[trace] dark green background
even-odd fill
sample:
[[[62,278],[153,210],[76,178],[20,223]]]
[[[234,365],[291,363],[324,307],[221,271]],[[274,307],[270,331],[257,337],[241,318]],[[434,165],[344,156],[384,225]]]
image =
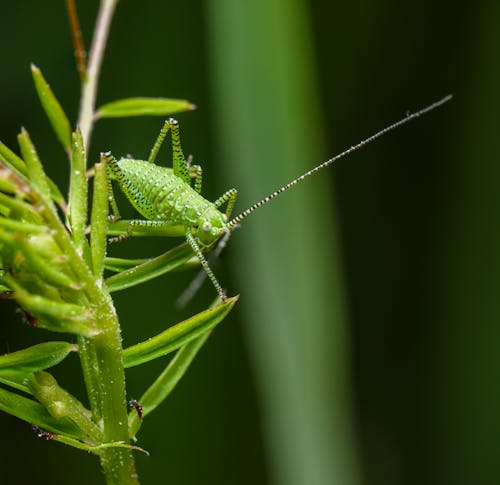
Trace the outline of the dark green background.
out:
[[[205,168],[204,192],[211,201],[232,185],[239,189],[238,211],[302,172],[410,112],[453,92],[454,102],[358,152],[248,219],[235,235],[215,272],[231,293],[241,293],[241,301],[208,342],[182,382],[165,404],[146,421],[138,443],[151,451],[151,457],[136,457],[143,484],[295,484],[302,485],[497,484],[500,480],[500,259],[498,131],[500,64],[498,32],[500,3],[492,1],[467,2],[325,1],[274,0],[249,2],[230,0],[159,2],[121,0],[114,19],[97,104],[132,95],[183,97],[198,105],[197,111],[180,115],[184,148]],[[2,2],[0,139],[13,148],[21,125],[27,127],[52,177],[65,186],[68,165],[36,99],[28,63],[39,65],[73,122],[77,116],[79,89],[63,2]],[[0,483],[102,483],[96,460],[90,455],[36,438],[27,424],[1,414]],[[190,281],[192,274],[174,275],[116,295],[126,345],[144,339],[207,304],[215,293],[207,286],[185,313],[172,310],[172,301]],[[93,138],[91,158],[109,148],[117,155],[146,156],[162,122],[157,118],[99,121]],[[21,326],[13,304],[1,302],[0,353],[16,350],[51,335]],[[128,373],[129,397],[137,397],[163,365],[162,361]],[[171,241],[155,240],[126,242],[113,253],[158,254]],[[80,395],[82,391],[76,357],[54,371],[63,385]],[[98,1],[85,1],[79,7],[85,40],[88,47]]]

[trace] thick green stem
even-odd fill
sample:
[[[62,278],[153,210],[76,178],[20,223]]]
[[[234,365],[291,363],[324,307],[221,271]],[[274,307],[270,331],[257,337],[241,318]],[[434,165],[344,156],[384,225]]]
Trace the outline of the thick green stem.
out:
[[[97,303],[95,310],[101,332],[94,337],[81,339],[80,356],[90,402],[95,420],[103,424],[103,443],[117,442],[128,443],[128,421],[126,399],[125,378],[123,362],[123,353],[119,323],[111,299],[105,290],[100,290],[101,297]],[[132,485],[138,483],[133,457],[130,449],[120,448],[105,448],[100,453],[101,462],[108,484]]]
[[[129,443],[124,369],[123,364],[123,351],[121,343],[120,327],[110,299],[108,295],[95,310],[102,332],[93,338],[80,338],[80,357],[90,402],[95,420],[101,422],[103,427],[103,443],[117,442]],[[99,453],[102,465],[108,484],[126,485],[138,483],[133,457],[130,449],[120,448],[106,448]]]
[[[103,443],[117,442],[128,443],[128,421],[126,399],[125,376],[123,362],[123,352],[119,322],[110,296],[104,288],[98,288],[96,292],[95,311],[98,326],[100,333],[90,338],[82,339],[84,344],[80,349],[80,353],[85,380],[94,418],[103,424]],[[105,448],[100,454],[101,462],[108,484],[132,485],[138,483],[133,457],[130,449],[120,448]]]
[[[101,384],[99,388],[100,405],[104,430],[104,443],[121,441],[128,444],[128,420],[125,393],[125,384],[123,362],[123,356],[120,333],[117,319],[113,317],[107,321],[107,330],[92,341],[99,368]],[[125,485],[138,483],[132,452],[128,449],[122,448],[107,448],[100,453],[101,462],[108,484]]]

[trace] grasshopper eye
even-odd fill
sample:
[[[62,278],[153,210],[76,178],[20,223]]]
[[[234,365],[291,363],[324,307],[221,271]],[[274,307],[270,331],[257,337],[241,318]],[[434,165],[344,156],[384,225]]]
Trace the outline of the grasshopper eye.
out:
[[[203,231],[207,231],[205,232],[211,231],[212,227],[211,223],[207,221],[205,221],[202,226]]]

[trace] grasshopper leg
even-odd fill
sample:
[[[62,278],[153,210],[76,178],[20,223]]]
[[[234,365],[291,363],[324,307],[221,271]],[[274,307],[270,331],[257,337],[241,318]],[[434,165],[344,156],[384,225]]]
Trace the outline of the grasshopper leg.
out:
[[[179,123],[175,119],[171,118],[168,121],[171,132],[172,143],[173,159],[173,164],[174,174],[179,177],[187,183],[191,183],[191,177],[188,165],[181,146],[180,139]]]
[[[143,227],[165,227],[165,226],[169,227],[172,225],[164,221],[160,221],[139,219],[135,219],[129,221],[126,232],[115,237],[110,238],[108,242],[113,243],[120,242],[132,236],[133,230],[134,228]]]
[[[210,267],[199,246],[191,232],[191,228],[187,228],[185,233],[187,241],[195,253],[207,275],[213,284],[220,298],[223,302],[227,300],[225,293],[220,284],[216,278]]]
[[[156,159],[158,153],[162,145],[170,127],[170,120],[166,120],[156,140],[150,153],[150,155],[148,159],[149,162],[154,163]]]
[[[226,192],[214,202],[214,206],[218,209],[222,206],[227,202],[225,214],[228,220],[232,212],[237,196],[237,190],[233,188]]]

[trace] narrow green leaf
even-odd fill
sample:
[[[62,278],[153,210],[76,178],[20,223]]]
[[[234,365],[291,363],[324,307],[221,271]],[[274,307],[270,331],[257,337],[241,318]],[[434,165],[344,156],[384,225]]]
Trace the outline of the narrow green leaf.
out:
[[[92,263],[94,276],[101,281],[103,273],[107,239],[106,240],[108,217],[108,183],[106,169],[105,158],[101,155],[101,162],[95,164],[94,169],[95,169],[93,195],[92,211],[91,216],[91,247]]]
[[[83,253],[83,248],[86,243],[85,232],[85,227],[87,223],[87,196],[86,157],[81,132],[78,130],[72,134],[71,159],[71,167],[69,197],[68,218],[75,244],[80,253]]]
[[[43,169],[42,165],[35,148],[31,140],[27,131],[23,128],[21,132],[18,136],[18,140],[23,158],[25,161],[27,166],[28,176],[32,184],[39,190],[46,202],[51,201],[52,199],[50,189],[47,181],[47,177]]]
[[[122,258],[106,257],[104,263],[105,269],[115,272],[120,272],[145,263],[149,261],[152,258],[148,258],[128,259]]]
[[[43,220],[38,212],[34,210],[33,206],[28,203],[24,202],[21,198],[16,197],[12,197],[0,192],[0,202],[3,206],[7,208],[9,212],[9,217],[19,219],[28,222],[43,223]],[[18,191],[20,189],[19,186],[16,186]],[[21,186],[23,188],[25,186]]]
[[[67,152],[69,152],[71,147],[71,128],[67,117],[49,85],[44,78],[39,68],[32,64],[31,69],[33,78],[37,92],[43,108],[59,140]]]
[[[140,419],[136,411],[132,410],[129,414],[129,437],[134,438],[142,423],[142,419],[148,415],[166,399],[186,372],[193,360],[208,338],[211,333],[211,329],[197,338],[184,345],[177,353],[164,370],[140,398],[139,402],[142,408],[142,418]]]
[[[152,260],[152,258],[144,258],[130,259],[122,258],[106,257],[104,264],[106,270],[112,271],[117,273],[123,271],[127,270]],[[174,272],[175,271],[189,270],[200,265],[199,260],[193,255],[187,262],[171,270]]]
[[[189,245],[184,243],[156,258],[151,259],[145,263],[109,277],[105,281],[108,291],[112,292],[119,291],[137,285],[155,278],[173,270],[186,262],[193,257],[193,252]]]
[[[195,109],[195,105],[186,100],[162,98],[133,97],[135,98],[127,98],[111,102],[104,105],[99,108],[96,113],[96,119],[107,118],[127,117],[152,115],[153,116],[164,116]]]
[[[0,175],[0,193],[13,194],[16,192],[17,186],[10,181],[5,179],[6,178],[1,177],[1,173]],[[9,213],[6,207],[2,205],[1,209],[1,213],[5,215],[5,214]]]
[[[71,446],[80,450],[100,455],[103,449],[114,448],[124,448],[139,451],[149,456],[149,453],[144,449],[140,447],[121,442],[104,443],[99,445],[92,446],[78,440],[57,434],[47,433],[43,430],[40,430],[38,436],[51,441],[54,441]]]
[[[26,222],[21,222],[5,218],[0,218],[0,226],[8,231],[15,232],[20,232],[26,234],[39,234],[47,232],[47,228],[41,225],[33,224]]]
[[[0,141],[0,159],[10,168],[19,175],[22,175],[26,177],[27,173],[27,168],[25,162],[4,144]]]
[[[62,288],[81,289],[81,284],[78,282],[73,280],[62,271],[60,265],[55,265],[53,259],[58,256],[53,256],[49,262],[40,256],[37,246],[27,241],[22,237],[15,237],[14,240],[29,264],[31,270],[37,273],[41,279],[54,286]]]
[[[186,320],[168,328],[167,330],[143,342],[130,347],[124,350],[124,366],[127,368],[139,365],[165,355],[178,349],[187,343],[210,330],[223,320],[232,308],[238,299],[238,295],[229,299],[225,302],[202,312]]]
[[[199,351],[202,347],[210,335],[210,330],[196,339],[193,340],[180,349],[165,369],[141,397],[139,401],[142,408],[142,419],[140,419],[134,409],[129,415],[129,437],[134,438],[140,427],[143,419],[161,404],[168,396],[182,378]]]
[[[69,353],[76,350],[76,346],[67,342],[58,341],[42,343],[19,351],[13,352],[0,356],[0,376],[9,375],[13,373],[23,373],[40,371],[56,365],[66,358]]]
[[[57,186],[50,177],[47,176],[47,181],[51,195],[52,200],[58,204],[64,211],[66,204],[66,202],[58,187]]]
[[[4,376],[0,375],[0,383],[21,391],[27,394],[32,394],[31,388],[30,386],[33,382],[34,377],[33,373],[14,373]]]
[[[13,296],[21,306],[37,319],[37,326],[56,332],[66,332],[75,334],[88,336],[95,335],[96,331],[92,326],[93,320],[91,310],[75,304],[57,301],[38,295],[30,293],[25,290],[10,277],[4,276],[5,281],[14,291]]]
[[[26,179],[28,170],[24,161],[5,145],[0,141],[0,160],[19,176],[20,176]],[[64,207],[65,203],[64,198],[58,188],[52,180],[47,177],[52,199],[60,206]]]
[[[83,438],[84,434],[72,421],[67,418],[53,418],[42,405],[30,399],[2,388],[0,388],[0,409],[29,423],[34,424],[52,432],[76,438]]]

